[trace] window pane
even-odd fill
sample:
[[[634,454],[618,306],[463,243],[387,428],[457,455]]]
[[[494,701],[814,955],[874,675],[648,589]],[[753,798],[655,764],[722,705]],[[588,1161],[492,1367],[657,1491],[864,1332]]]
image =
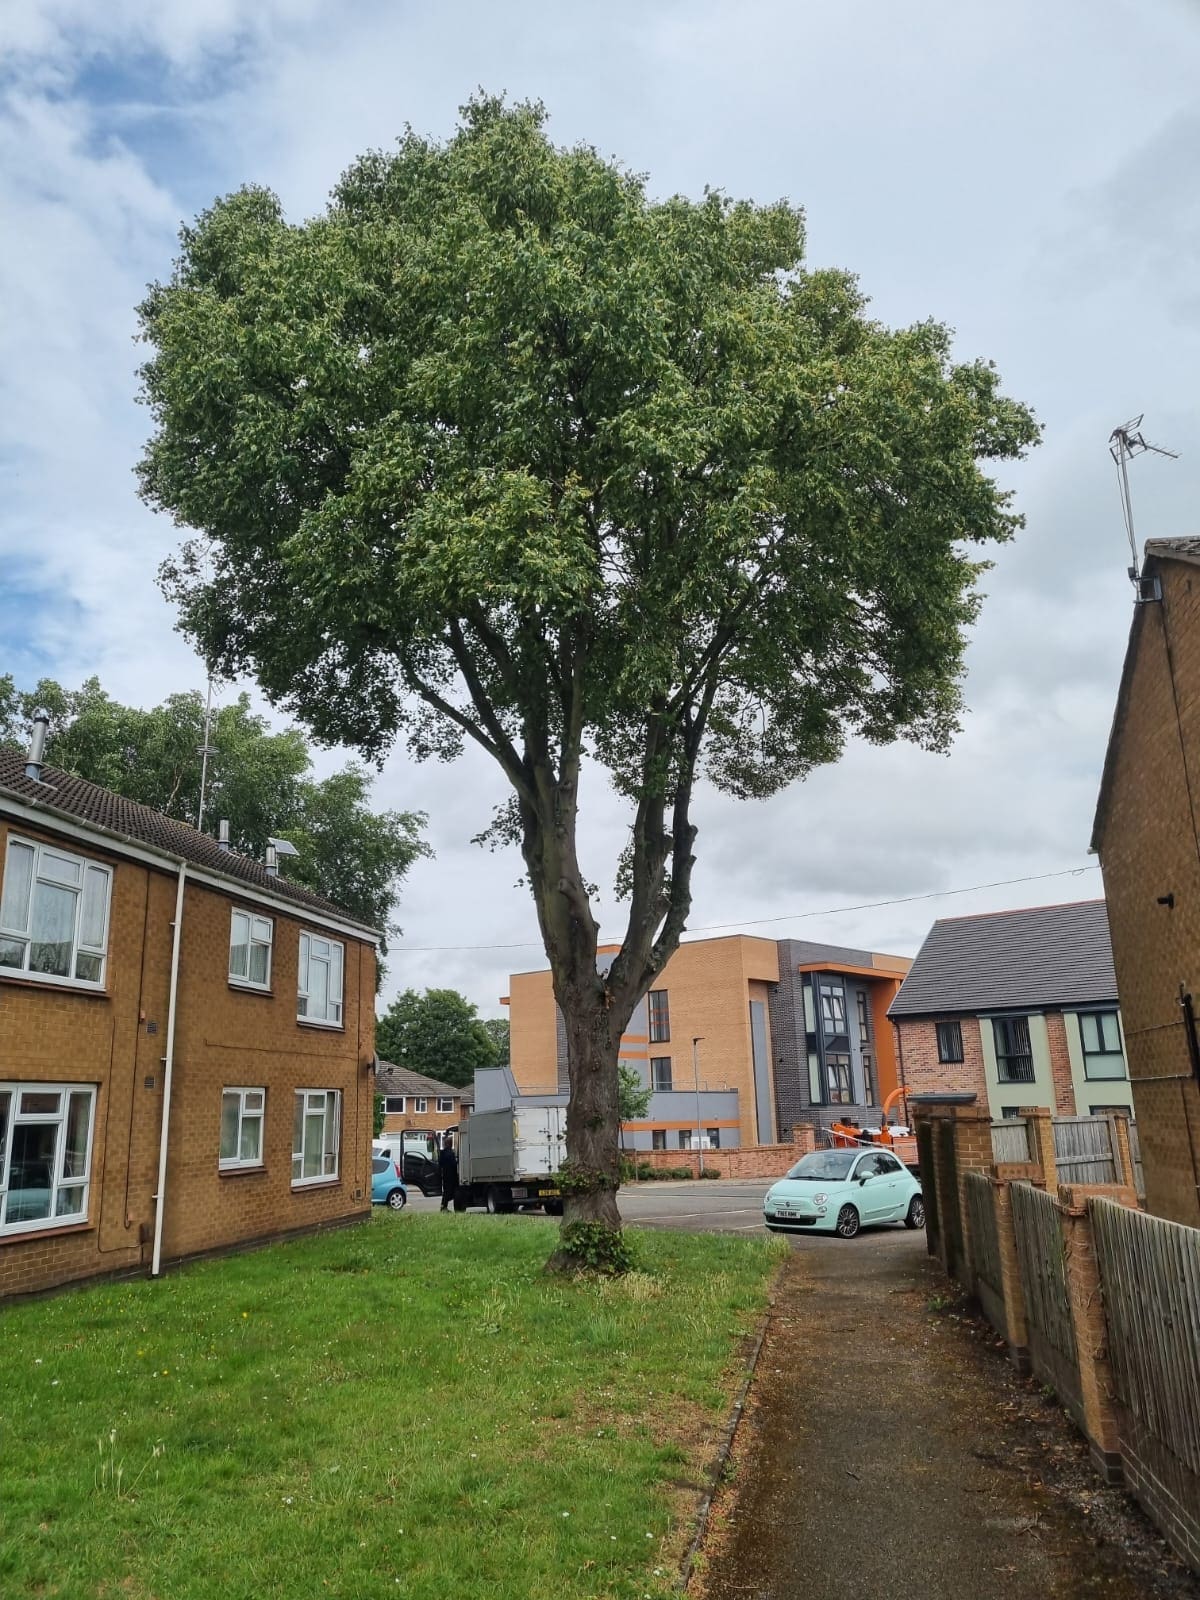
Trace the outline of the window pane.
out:
[[[78,894],[74,891],[38,881],[34,889],[32,907],[32,935],[30,971],[66,977],[70,975]]]
[[[313,958],[309,963],[308,1009],[307,1014],[318,1019],[326,1019],[328,1004],[328,966],[326,962]]]
[[[240,1108],[240,1095],[236,1092],[225,1091],[222,1097],[222,1104],[219,1157],[222,1161],[236,1158],[238,1151],[238,1131]]]
[[[99,869],[89,867],[85,873],[79,938],[82,945],[97,949],[103,948],[105,941],[105,927],[109,880],[107,873]]]
[[[57,1124],[17,1124],[13,1127],[9,1188],[4,1221],[12,1223],[44,1219],[51,1215],[51,1195]]]
[[[1117,1015],[1113,1013],[1106,1013],[1100,1018],[1103,1047],[1106,1051],[1115,1052],[1121,1050],[1120,1033]]]
[[[63,1158],[62,1175],[64,1179],[85,1179],[88,1173],[89,1139],[91,1116],[92,1094],[88,1092],[75,1092],[70,1095],[66,1129],[66,1140]]]
[[[1101,1048],[1098,1025],[1098,1018],[1091,1014],[1080,1015],[1080,1027],[1084,1051],[1095,1052]]]
[[[266,944],[256,943],[250,946],[249,959],[249,981],[257,984],[266,985],[268,977],[268,964],[269,948]]]
[[[245,1115],[242,1125],[239,1158],[244,1161],[252,1162],[260,1159],[261,1151],[262,1118],[260,1113]]]
[[[309,936],[302,933],[299,939],[298,972],[298,993],[302,996],[308,994],[309,978],[308,972],[311,948]]]
[[[86,952],[82,952],[77,955],[75,975],[78,980],[95,983],[100,983],[102,975],[103,959],[100,955]]]
[[[43,848],[38,866],[38,877],[59,884],[79,887],[83,862],[75,858],[65,858],[50,850]]]
[[[343,950],[341,944],[333,943],[330,948],[329,991],[331,1006],[336,1006],[339,1018],[343,991]]]
[[[0,903],[0,925],[7,929],[24,932],[28,930],[30,892],[33,874],[34,852],[31,847],[16,841],[9,842]]]
[[[57,1194],[55,1209],[56,1217],[67,1218],[82,1215],[85,1208],[87,1189],[86,1184],[78,1183],[60,1187]]]
[[[0,1094],[0,1188],[3,1188],[5,1164],[8,1144],[8,1132],[11,1102],[11,1094],[7,1091]]]
[[[44,1116],[48,1115],[56,1117],[61,1113],[62,1097],[60,1091],[45,1090],[41,1091],[26,1091],[22,1093],[19,1106],[19,1114],[23,1116]]]
[[[1090,1055],[1085,1059],[1085,1074],[1088,1079],[1124,1079],[1127,1074],[1123,1055],[1107,1053]]]
[[[303,1177],[319,1177],[322,1172],[322,1155],[325,1121],[324,1114],[309,1114],[305,1117],[304,1141]]]
[[[233,913],[231,921],[231,937],[229,971],[230,976],[245,978],[248,974],[249,958],[249,918],[243,913]]]
[[[385,1112],[389,1114],[402,1114],[405,1110],[405,1097],[390,1096],[385,1098]]]
[[[247,1090],[244,1095],[244,1106],[248,1112],[260,1111],[264,1108],[265,1096],[263,1090]]]
[[[270,943],[272,936],[272,922],[268,919],[256,917],[253,921],[253,937],[256,942]]]
[[[25,955],[27,947],[26,942],[0,937],[0,967],[23,969],[25,965]]]

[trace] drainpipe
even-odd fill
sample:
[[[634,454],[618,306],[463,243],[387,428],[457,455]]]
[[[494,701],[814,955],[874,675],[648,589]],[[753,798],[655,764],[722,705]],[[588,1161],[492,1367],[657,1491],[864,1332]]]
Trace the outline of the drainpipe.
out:
[[[179,865],[173,934],[164,1069],[162,1122],[161,1126],[152,1267],[152,1277],[160,1275],[163,1228],[165,1209],[169,1124],[173,1070],[179,963],[187,865],[181,860]]]

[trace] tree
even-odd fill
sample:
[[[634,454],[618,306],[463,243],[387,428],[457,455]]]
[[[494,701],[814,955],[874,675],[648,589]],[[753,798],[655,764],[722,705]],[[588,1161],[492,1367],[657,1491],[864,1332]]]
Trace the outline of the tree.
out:
[[[269,191],[248,187],[218,202],[186,230],[172,280],[152,287],[139,313],[150,353],[142,378],[156,428],[140,467],[144,498],[198,531],[161,577],[186,631],[221,671],[254,671],[267,694],[317,732],[377,753],[401,735],[415,756],[453,758],[469,737],[495,761],[511,791],[494,833],[520,847],[566,1029],[570,1079],[566,1221],[555,1266],[575,1265],[574,1242],[618,1244],[618,1042],[634,1007],[677,946],[691,907],[695,785],[704,778],[739,800],[768,795],[839,754],[848,736],[945,748],[957,724],[965,633],[979,606],[977,545],[1010,537],[1020,521],[984,466],[1023,454],[1039,431],[1029,411],[1004,397],[990,364],[953,362],[948,331],[932,321],[893,331],[870,319],[851,275],[803,267],[803,216],[790,205],[648,197],[642,180],[587,148],[555,149],[541,108],[477,98],[447,143],[405,134],[395,153],[369,153],[346,173],[323,216],[292,226]],[[617,877],[629,908],[618,956],[597,972],[597,924],[576,838],[583,786],[599,766],[629,807],[629,840]]]
[[[375,1093],[373,1101],[373,1139],[382,1136],[386,1119],[385,1097],[380,1093]]]
[[[309,746],[297,728],[272,733],[244,695],[213,709],[204,821],[212,829],[219,818],[229,819],[233,848],[262,860],[270,837],[287,838],[301,853],[280,863],[290,876],[386,934],[392,922],[403,877],[414,860],[430,852],[422,837],[423,814],[370,810],[370,780],[364,768],[353,763],[324,781],[312,780]],[[149,710],[122,705],[109,697],[94,677],[74,692],[47,678],[22,693],[7,675],[0,679],[0,744],[25,744],[34,710],[45,707],[51,717],[45,759],[57,766],[193,825],[197,825],[206,707],[200,693],[176,694]]]
[[[376,1022],[376,1050],[380,1058],[459,1087],[471,1086],[476,1069],[499,1065],[499,1052],[485,1024],[478,1018],[476,1005],[452,989],[426,989],[422,994],[410,988],[402,993]]]
[[[510,1064],[510,1024],[507,1018],[488,1018],[482,1020],[482,1025],[496,1047],[498,1053],[495,1065],[506,1066]]]
[[[647,1114],[652,1096],[652,1087],[643,1084],[636,1070],[624,1064],[618,1064],[618,1109],[619,1123],[622,1131],[625,1123],[639,1120]]]

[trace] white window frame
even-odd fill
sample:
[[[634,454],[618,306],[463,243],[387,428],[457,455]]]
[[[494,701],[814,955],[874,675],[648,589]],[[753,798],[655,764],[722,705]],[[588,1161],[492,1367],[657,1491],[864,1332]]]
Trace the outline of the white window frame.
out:
[[[293,1189],[336,1181],[339,1176],[340,1156],[341,1091],[329,1089],[297,1089],[294,1096],[291,1185]],[[304,1175],[309,1119],[319,1114],[323,1117],[320,1172]],[[296,1112],[300,1115],[300,1145],[297,1149]]]
[[[221,1171],[261,1168],[264,1164],[263,1149],[265,1126],[266,1086],[226,1086],[222,1091],[221,1120],[218,1145],[218,1164]],[[220,1153],[220,1132],[224,1127],[225,1099],[236,1096],[238,1100],[238,1118],[235,1150],[240,1153],[244,1126],[258,1122],[258,1142],[257,1153],[252,1157],[242,1157],[239,1153],[232,1156],[225,1156]],[[249,1097],[258,1096],[259,1102],[257,1107],[248,1103]]]
[[[435,1106],[436,1112],[444,1114],[453,1112],[454,1106],[454,1101],[453,1097],[448,1097],[440,1096],[436,1098]]]
[[[297,1020],[307,1025],[343,1029],[344,1010],[345,944],[341,941],[305,931],[299,937]],[[311,1009],[310,981],[311,967],[314,963],[325,965],[327,969],[326,994],[326,1014],[318,1017]],[[334,996],[333,977],[335,966],[337,975],[336,1000]]]
[[[414,1114],[427,1114],[428,1110],[428,1097],[414,1097]]]
[[[407,1096],[385,1096],[385,1115],[402,1115],[406,1113],[407,1107]]]
[[[10,832],[6,845],[4,876],[0,883],[0,941],[24,944],[23,965],[0,964],[0,975],[13,974],[39,982],[103,991],[107,972],[107,947],[111,912],[112,868],[89,857]],[[69,975],[40,972],[30,967],[33,944],[33,903],[39,882],[75,893],[75,909],[72,929]],[[89,873],[101,880],[103,900],[99,940],[83,942],[81,927],[85,889]],[[33,853],[29,889],[23,910],[23,923],[16,919],[21,909],[12,905],[12,890],[8,892],[14,849],[24,849]],[[77,870],[78,882],[74,885],[46,871],[45,863],[62,862]],[[94,979],[75,976],[82,956],[99,962],[99,976]]]
[[[0,1238],[87,1223],[90,1192],[92,1148],[95,1126],[97,1085],[93,1084],[46,1082],[0,1082]],[[13,1130],[22,1125],[50,1125],[56,1128],[53,1167],[50,1175],[50,1216],[8,1222],[6,1218],[10,1191],[12,1154],[14,1145]],[[82,1173],[65,1176],[66,1132],[74,1096],[87,1096],[87,1116]],[[25,1095],[58,1093],[59,1107],[57,1113],[22,1110]],[[72,1192],[77,1195],[78,1207],[70,1212],[59,1212],[59,1195]]]
[[[269,992],[271,985],[274,919],[234,905],[231,911],[228,978],[231,986],[262,992]],[[236,927],[239,918],[247,922],[245,945],[247,953],[246,973],[242,974],[234,971],[233,965]],[[250,973],[253,963],[252,954],[255,947],[266,949],[266,966],[265,977],[262,981],[251,978]]]

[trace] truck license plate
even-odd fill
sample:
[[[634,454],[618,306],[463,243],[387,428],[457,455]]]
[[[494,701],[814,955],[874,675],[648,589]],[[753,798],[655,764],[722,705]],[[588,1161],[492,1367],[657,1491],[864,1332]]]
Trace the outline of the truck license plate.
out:
[[[556,1188],[545,1188],[540,1191],[541,1195],[545,1197],[560,1197],[561,1191]]]

